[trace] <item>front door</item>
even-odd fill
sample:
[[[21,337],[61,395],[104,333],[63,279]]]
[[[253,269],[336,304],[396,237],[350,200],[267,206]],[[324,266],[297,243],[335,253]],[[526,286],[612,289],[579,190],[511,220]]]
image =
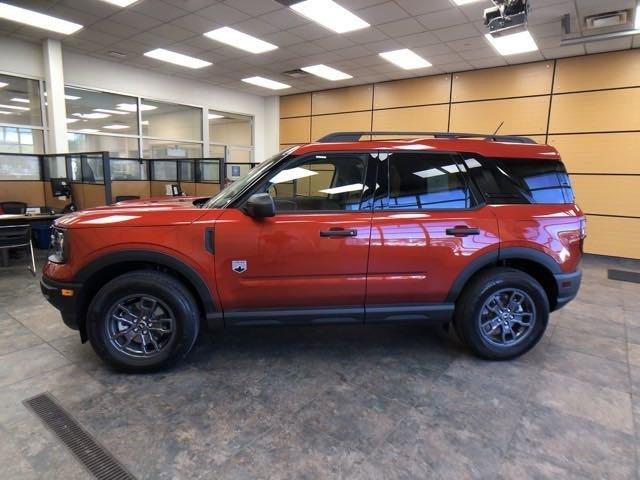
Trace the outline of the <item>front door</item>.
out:
[[[215,226],[215,266],[218,291],[227,324],[274,323],[350,322],[363,320],[367,262],[371,228],[371,202],[364,199],[373,191],[367,184],[369,154],[326,153],[292,158],[267,176],[250,194],[268,192],[276,203],[276,215],[270,218],[255,219],[245,214],[241,204],[224,212]]]
[[[373,217],[366,300],[366,321],[446,319],[454,307],[447,298],[454,281],[467,265],[481,255],[493,250],[497,252],[499,238],[497,220],[490,207],[482,206],[477,200],[472,186],[456,160],[457,155],[418,152],[390,153],[380,161],[378,183]]]

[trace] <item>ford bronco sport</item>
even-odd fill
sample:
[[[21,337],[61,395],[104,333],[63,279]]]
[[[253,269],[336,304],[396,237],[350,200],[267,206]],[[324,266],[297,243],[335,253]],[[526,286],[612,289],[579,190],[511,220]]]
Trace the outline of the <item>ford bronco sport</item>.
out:
[[[58,219],[52,233],[52,252],[44,268],[41,286],[43,294],[59,310],[66,325],[79,331],[82,342],[88,339],[99,356],[114,367],[137,373],[165,367],[183,358],[192,347],[203,322],[211,326],[280,325],[338,323],[418,322],[453,325],[458,336],[475,354],[488,359],[510,359],[530,350],[542,337],[550,313],[576,297],[581,278],[580,265],[585,228],[584,215],[575,204],[568,176],[555,148],[520,137],[421,132],[412,140],[361,140],[372,132],[333,133],[317,142],[288,149],[267,160],[202,205],[189,202],[138,202],[78,211]]]

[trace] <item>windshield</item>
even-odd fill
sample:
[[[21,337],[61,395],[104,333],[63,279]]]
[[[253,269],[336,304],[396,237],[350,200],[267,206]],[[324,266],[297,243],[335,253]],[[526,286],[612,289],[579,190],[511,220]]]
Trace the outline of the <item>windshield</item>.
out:
[[[202,208],[223,208],[233,199],[265,171],[288,154],[293,149],[288,149],[281,152],[260,163],[245,176],[235,181],[205,203]]]

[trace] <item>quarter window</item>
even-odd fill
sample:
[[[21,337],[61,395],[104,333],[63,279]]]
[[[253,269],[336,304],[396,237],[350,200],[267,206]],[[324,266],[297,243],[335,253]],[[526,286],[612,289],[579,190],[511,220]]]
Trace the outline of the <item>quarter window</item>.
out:
[[[453,156],[444,154],[402,153],[394,153],[389,155],[387,160],[389,181],[388,190],[388,198],[376,202],[376,206],[385,209],[421,209],[430,210],[470,208],[474,202],[465,178],[461,172]]]

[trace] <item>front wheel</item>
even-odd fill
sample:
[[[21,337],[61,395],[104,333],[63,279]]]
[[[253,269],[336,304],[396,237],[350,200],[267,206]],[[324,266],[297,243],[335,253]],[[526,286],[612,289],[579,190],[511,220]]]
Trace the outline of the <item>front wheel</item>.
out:
[[[87,316],[87,333],[92,346],[98,355],[106,362],[118,370],[139,373],[153,371],[167,367],[182,359],[189,352],[196,340],[199,328],[199,315],[197,305],[192,295],[177,279],[161,272],[153,271],[135,271],[120,276],[107,283],[96,295],[90,305]]]
[[[549,314],[549,303],[546,293],[540,284],[531,276],[519,270],[507,268],[493,268],[481,274],[466,287],[457,304],[454,320],[457,334],[463,342],[469,346],[474,353],[484,358],[495,360],[510,359],[521,355],[533,348],[541,338],[546,328]]]

